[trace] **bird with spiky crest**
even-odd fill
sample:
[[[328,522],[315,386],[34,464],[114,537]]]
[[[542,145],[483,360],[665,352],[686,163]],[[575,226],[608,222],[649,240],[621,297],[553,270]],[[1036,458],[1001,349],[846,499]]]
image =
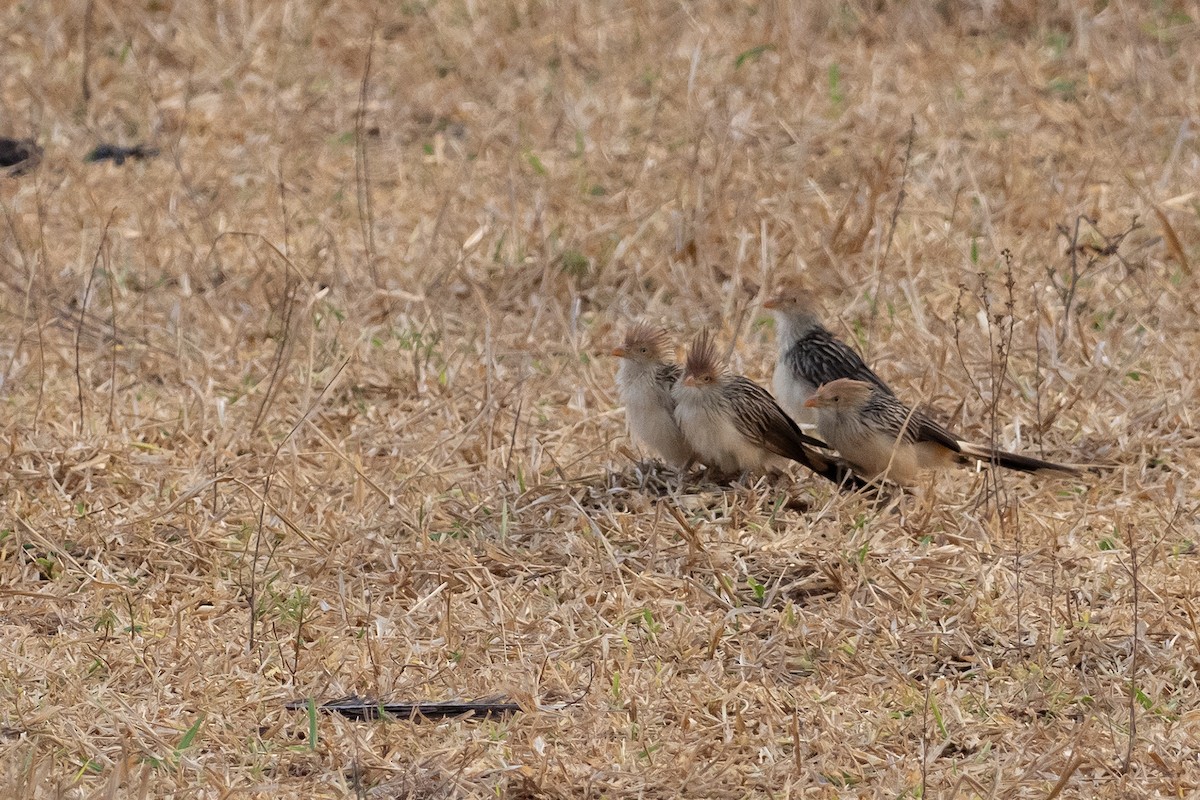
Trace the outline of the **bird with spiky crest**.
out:
[[[683,373],[682,367],[670,360],[672,347],[666,329],[640,322],[629,328],[621,345],[611,351],[620,360],[616,380],[620,398],[625,408],[626,422],[631,435],[677,469],[687,469],[695,460],[695,455],[680,429],[674,415],[676,402],[671,392]]]

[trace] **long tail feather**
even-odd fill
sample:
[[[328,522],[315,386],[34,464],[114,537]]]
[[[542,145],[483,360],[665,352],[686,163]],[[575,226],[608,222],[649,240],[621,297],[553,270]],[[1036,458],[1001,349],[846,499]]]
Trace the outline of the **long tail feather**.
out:
[[[979,461],[990,464],[994,463],[1006,468],[1029,473],[1048,471],[1077,476],[1082,474],[1080,469],[1028,456],[995,449],[960,441],[961,455]]]

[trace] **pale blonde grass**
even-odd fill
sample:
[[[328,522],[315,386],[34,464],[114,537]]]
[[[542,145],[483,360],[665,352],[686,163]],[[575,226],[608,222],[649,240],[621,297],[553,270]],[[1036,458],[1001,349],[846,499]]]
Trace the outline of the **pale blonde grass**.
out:
[[[2,135],[36,135],[46,154],[36,171],[0,181],[0,404],[0,638],[0,786],[8,797],[808,796],[1071,797],[1185,796],[1200,786],[1195,543],[1196,250],[1195,21],[1125,5],[977,4],[943,18],[923,4],[807,6],[407,4],[330,3],[93,5],[86,105],[81,98],[83,20],[60,3],[28,4],[0,12]],[[703,326],[735,345],[734,368],[764,380],[774,360],[773,337],[759,306],[777,274],[802,269],[829,287],[830,326],[864,348],[882,376],[972,439],[990,436],[992,400],[1001,445],[1116,467],[1081,483],[957,472],[881,503],[805,478],[724,489],[687,485],[631,460],[605,354],[631,319],[662,321],[682,343]],[[487,722],[363,723],[322,716],[310,744],[307,715],[283,704],[353,694],[402,700],[512,696],[526,712]],[[1070,270],[1062,235],[1084,213],[1087,244],[1143,224],[1084,274],[1068,316],[1057,285]],[[80,162],[97,140],[155,143],[162,156],[121,166]],[[991,381],[1004,305],[1004,247],[1018,283],[1006,379]],[[355,129],[365,133],[369,186],[356,179]],[[1136,541],[1140,606],[1132,607],[1130,541]],[[359,96],[370,38],[375,43],[360,121]],[[251,647],[247,600],[253,590],[259,616]]]

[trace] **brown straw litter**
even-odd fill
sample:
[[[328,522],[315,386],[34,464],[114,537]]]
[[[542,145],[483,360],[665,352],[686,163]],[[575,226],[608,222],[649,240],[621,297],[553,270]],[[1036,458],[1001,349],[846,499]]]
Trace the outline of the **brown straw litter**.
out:
[[[0,183],[0,796],[21,798],[226,797],[1188,797],[1200,790],[1197,589],[1197,285],[1200,233],[1197,5],[1193,3],[540,3],[536,2],[106,3],[11,3],[0,12],[0,136],[35,143],[42,157]],[[959,469],[882,500],[842,491],[799,470],[719,487],[654,466],[626,435],[609,352],[633,320],[663,323],[680,346],[708,326],[739,372],[767,385],[776,351],[763,300],[779,277],[799,273],[824,286],[828,321],[903,395],[967,437],[1059,461],[1108,465],[1079,481]],[[479,718],[355,720],[309,710],[345,696],[451,705],[499,696],[522,712]],[[84,161],[99,144],[158,151],[153,157]]]

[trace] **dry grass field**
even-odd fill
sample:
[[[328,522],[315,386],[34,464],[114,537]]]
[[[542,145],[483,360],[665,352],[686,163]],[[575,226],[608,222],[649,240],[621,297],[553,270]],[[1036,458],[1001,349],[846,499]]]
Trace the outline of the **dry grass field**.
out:
[[[992,798],[1195,797],[1200,790],[1200,558],[1197,527],[1197,275],[1200,258],[1200,7],[1194,2],[605,2],[410,0],[400,3],[123,0],[8,3],[0,15],[0,136],[34,137],[46,152],[36,170],[0,179],[0,789],[2,797],[751,797]],[[772,323],[760,305],[779,277],[800,274],[822,287],[829,321],[902,393],[969,437],[1108,469],[1081,481],[959,470],[880,502],[793,470],[789,480],[678,486],[627,438],[608,353],[631,320],[662,320],[681,345],[702,327],[714,328],[737,369],[767,384],[775,356]],[[285,705],[353,695],[386,700],[512,699],[522,710],[503,719],[363,722]],[[84,162],[97,143],[154,145],[149,160]]]

